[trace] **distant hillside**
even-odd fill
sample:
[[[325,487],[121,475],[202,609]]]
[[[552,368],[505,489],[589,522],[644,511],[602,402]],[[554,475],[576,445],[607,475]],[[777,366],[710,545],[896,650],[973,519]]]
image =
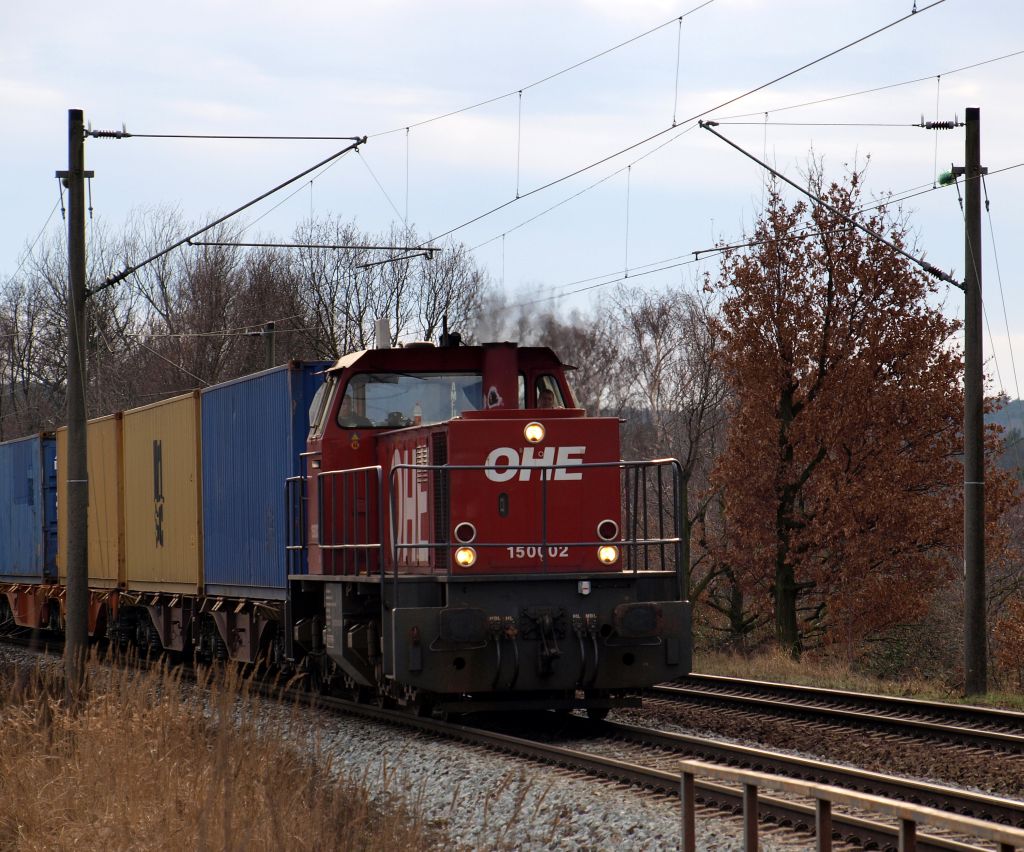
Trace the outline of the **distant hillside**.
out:
[[[990,415],[986,420],[1002,425],[1006,430],[1003,436],[1006,442],[1004,453],[998,463],[1001,468],[1011,471],[1016,471],[1016,475],[1024,484],[1024,400],[1017,399],[1011,402],[994,415]]]
[[[986,421],[1000,424],[1008,431],[1015,429],[1024,434],[1024,400],[1018,399],[1010,402],[999,411],[986,417]]]

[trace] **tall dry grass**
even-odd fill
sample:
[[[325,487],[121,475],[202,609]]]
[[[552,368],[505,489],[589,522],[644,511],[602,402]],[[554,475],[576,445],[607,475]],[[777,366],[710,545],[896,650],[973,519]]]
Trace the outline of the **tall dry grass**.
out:
[[[193,687],[168,670],[111,669],[90,664],[91,697],[78,714],[68,714],[62,706],[63,684],[56,670],[0,668],[0,850],[369,850],[437,848],[439,839],[413,809],[396,800],[379,807],[354,777],[339,773],[316,747],[314,730],[303,733],[301,712],[293,710],[289,736],[306,736],[310,749],[290,747],[256,712],[245,683],[232,675]]]

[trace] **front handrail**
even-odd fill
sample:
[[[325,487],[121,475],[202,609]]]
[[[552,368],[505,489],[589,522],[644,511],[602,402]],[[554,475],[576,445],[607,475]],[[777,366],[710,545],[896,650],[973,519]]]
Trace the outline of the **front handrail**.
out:
[[[670,553],[679,581],[680,596],[686,587],[682,551],[684,529],[679,497],[683,484],[681,464],[673,458],[553,464],[396,464],[388,471],[387,498],[389,542],[385,542],[384,477],[382,465],[316,472],[318,538],[307,545],[320,549],[334,574],[340,561],[341,573],[379,574],[382,584],[388,574],[385,553],[390,556],[392,577],[397,585],[400,552],[417,549],[446,554],[444,574],[452,576],[451,553],[458,543],[452,540],[450,524],[444,526],[444,539],[405,543],[399,542],[397,500],[399,496],[397,477],[411,471],[414,482],[418,474],[441,476],[463,471],[539,471],[541,537],[536,541],[473,541],[472,546],[479,549],[519,547],[536,549],[541,571],[547,574],[551,556],[548,548],[618,546],[623,554],[622,571],[634,573],[650,569],[651,548],[660,554],[659,567],[668,567]],[[623,498],[620,533],[611,541],[592,539],[567,541],[550,539],[548,532],[548,492],[555,470],[611,469],[622,471],[619,488]],[[305,529],[305,490],[309,477],[292,477],[288,487],[302,486],[302,499],[299,503],[299,521]],[[450,491],[446,506],[436,505],[433,510],[451,518]],[[325,501],[332,505],[331,518],[325,520]],[[308,544],[289,545],[288,550],[297,550]]]
[[[427,472],[446,474],[456,471],[541,471],[541,540],[534,542],[472,542],[474,548],[537,547],[543,573],[548,573],[548,547],[585,547],[613,543],[621,547],[628,556],[626,570],[639,571],[638,550],[642,552],[644,571],[650,568],[649,548],[654,547],[662,551],[661,563],[665,565],[665,548],[671,546],[679,584],[680,596],[685,588],[685,566],[681,565],[683,520],[680,516],[679,496],[683,481],[681,463],[671,457],[652,460],[622,460],[611,462],[579,462],[556,464],[442,465],[404,463],[393,465],[389,472],[390,553],[396,580],[398,572],[398,551],[416,549],[443,549],[450,556],[446,561],[446,575],[451,576],[451,548],[457,545],[451,541],[450,528],[445,530],[445,541],[399,544],[396,527],[396,478],[400,471]],[[622,487],[627,492],[623,514],[625,522],[616,541],[549,541],[547,537],[547,491],[554,471],[561,469],[581,470],[615,468],[626,473]],[[658,503],[658,536],[647,535],[650,525],[647,495],[647,470],[657,469]],[[671,471],[672,498],[669,510],[676,535],[664,535],[664,507],[661,492],[665,485],[663,472],[666,467]],[[633,475],[634,494],[632,502],[628,499],[630,471]],[[644,472],[643,493],[640,489],[640,471]],[[642,528],[644,536],[636,535]]]

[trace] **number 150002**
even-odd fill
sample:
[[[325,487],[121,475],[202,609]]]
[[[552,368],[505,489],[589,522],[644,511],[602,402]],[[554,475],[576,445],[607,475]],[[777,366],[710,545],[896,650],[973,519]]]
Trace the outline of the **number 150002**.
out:
[[[540,558],[546,553],[547,557],[552,558],[564,558],[569,556],[569,548],[566,546],[550,546],[546,548],[539,546],[506,546],[509,558],[517,559],[530,558]]]

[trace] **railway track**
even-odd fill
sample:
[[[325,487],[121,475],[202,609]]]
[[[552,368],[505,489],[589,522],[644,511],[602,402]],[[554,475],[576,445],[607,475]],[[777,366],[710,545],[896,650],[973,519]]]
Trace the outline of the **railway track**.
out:
[[[677,797],[679,793],[679,760],[693,758],[847,788],[1024,828],[1024,802],[933,784],[928,784],[769,751],[631,725],[547,713],[531,715],[529,727],[487,716],[460,722],[417,717],[406,712],[303,692],[282,694],[278,687],[270,685],[261,690],[267,697],[301,702],[332,712],[354,715],[563,769],[640,788],[652,794]],[[814,824],[814,804],[788,798],[760,796],[759,817],[764,825],[790,830],[793,844],[807,843]],[[833,817],[834,836],[848,845],[872,848],[896,848],[900,828],[871,818],[867,814],[835,813]],[[743,790],[698,777],[697,802],[705,807],[737,815],[742,810]],[[969,844],[969,839],[926,835],[918,837],[918,849],[963,851],[980,848]]]
[[[682,679],[678,684],[658,686],[648,691],[649,698],[659,701],[712,705],[828,722],[893,733],[950,744],[990,749],[1016,756],[1024,755],[1024,713],[998,709],[875,695],[861,693],[704,675],[697,675]]]
[[[522,731],[522,720],[497,725],[488,720],[457,722],[412,717],[406,713],[330,698],[309,696],[310,703],[327,710],[358,715],[380,722],[412,728],[440,737],[636,787],[655,794],[677,797],[680,783],[679,761],[688,756],[839,785],[1005,823],[1024,826],[1024,803],[886,776],[774,753],[609,722],[596,722],[579,717],[538,714],[531,721],[547,716],[540,730]],[[833,828],[836,839],[853,847],[897,848],[900,827],[875,820],[864,814],[833,813]],[[814,823],[814,803],[763,795],[759,799],[759,818],[763,824],[792,830],[794,843],[806,843]],[[696,788],[699,805],[739,815],[743,801],[742,789],[698,778]],[[965,838],[919,835],[917,849],[956,852],[979,849]]]
[[[699,737],[610,722],[596,723],[573,716],[571,726],[578,726],[581,738],[662,750],[666,767],[679,758],[694,758],[737,768],[763,772],[850,789],[1018,827],[1024,828],[1024,802],[1012,799],[858,769],[852,767]]]

